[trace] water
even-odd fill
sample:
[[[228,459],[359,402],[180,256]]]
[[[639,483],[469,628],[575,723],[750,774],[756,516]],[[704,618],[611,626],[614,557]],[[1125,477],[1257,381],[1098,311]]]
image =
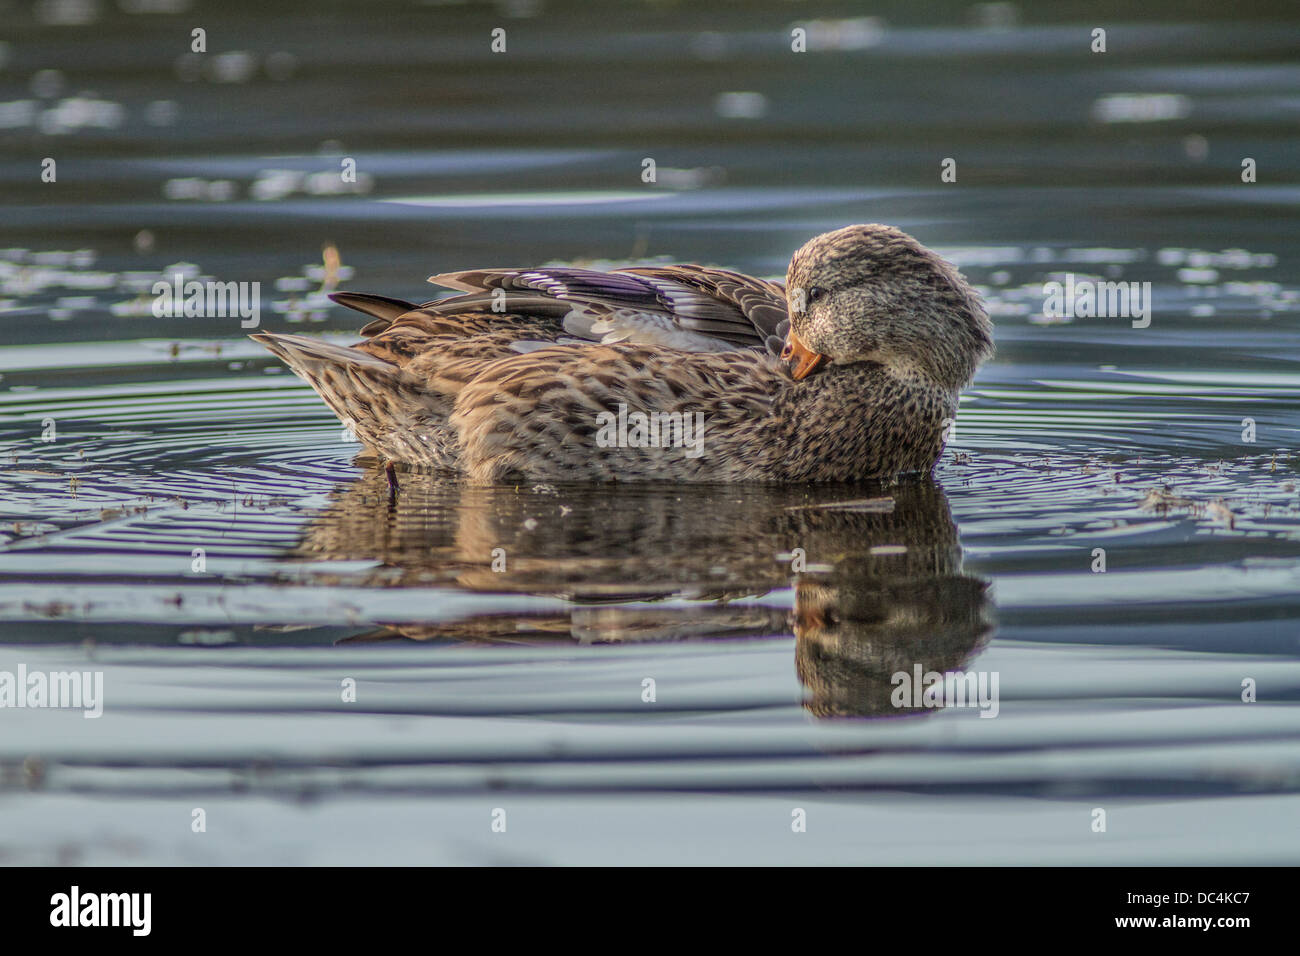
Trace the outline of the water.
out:
[[[473,862],[1296,863],[1300,763],[1300,498],[1297,493],[1300,148],[1300,25],[1287,10],[1254,22],[1186,23],[1177,4],[1150,6],[1142,23],[1107,22],[1108,53],[1088,51],[1094,16],[1008,8],[882,6],[871,21],[847,6],[821,9],[807,55],[789,52],[789,5],[629,5],[596,21],[576,3],[471,7],[318,4],[304,13],[239,2],[200,12],[177,0],[175,12],[131,13],[148,5],[39,4],[9,24],[0,67],[0,670],[102,670],[105,712],[5,709],[0,737],[0,863]],[[998,353],[963,399],[957,432],[933,482],[826,488],[542,486],[475,488],[409,476],[396,506],[326,408],[229,318],[153,318],[151,283],[175,273],[262,284],[262,327],[353,337],[359,321],[323,297],[332,285],[423,299],[425,275],[482,265],[703,261],[779,277],[792,250],[813,234],[852,221],[891,221],[946,254],[979,286],[996,321]],[[1043,318],[1043,282],[1066,275],[1152,283],[1152,318]],[[892,675],[915,665],[998,675],[997,718],[973,708],[894,707]],[[57,181],[41,182],[33,157],[56,159]],[[208,53],[188,54],[193,27],[207,29]],[[507,53],[490,53],[489,32],[506,28]],[[956,159],[957,183],[940,182],[942,159]],[[1241,182],[1244,157],[1257,161],[1258,182]]]

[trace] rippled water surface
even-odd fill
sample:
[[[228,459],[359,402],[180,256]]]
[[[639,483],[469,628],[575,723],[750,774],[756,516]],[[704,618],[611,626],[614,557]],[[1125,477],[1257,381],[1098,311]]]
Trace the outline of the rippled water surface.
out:
[[[105,712],[0,708],[0,862],[1296,863],[1300,780],[1300,126],[1300,25],[1285,8],[1257,21],[1190,22],[1174,3],[1108,15],[991,5],[825,7],[809,27],[809,53],[789,51],[802,6],[614,4],[603,18],[577,3],[312,5],[172,3],[35,3],[14,16],[0,59],[0,670],[102,670]],[[957,263],[988,301],[999,352],[963,397],[957,430],[933,481],[829,488],[536,485],[483,488],[409,474],[397,503],[319,399],[228,318],[155,318],[150,290],[161,276],[261,282],[261,327],[352,340],[360,321],[324,297],[335,286],[426,299],[425,275],[475,266],[694,260],[780,277],[791,251],[815,233],[854,221],[894,222]],[[1151,318],[1044,318],[1044,283],[1066,276],[1151,283]],[[916,667],[997,677],[996,719],[968,707],[896,706],[892,676]],[[1107,26],[1108,53],[1088,50],[1096,25]],[[194,27],[207,29],[207,53],[189,52]],[[507,52],[490,52],[493,28],[506,29]],[[957,182],[940,182],[943,159],[956,159]]]

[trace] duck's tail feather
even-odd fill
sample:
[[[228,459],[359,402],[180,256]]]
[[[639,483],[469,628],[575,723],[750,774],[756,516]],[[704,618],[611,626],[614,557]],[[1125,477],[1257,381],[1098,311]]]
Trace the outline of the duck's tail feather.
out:
[[[302,335],[275,333],[256,333],[249,337],[264,345],[310,385],[359,440],[389,458],[442,465],[446,452],[441,438],[432,433],[446,430],[446,419],[451,410],[448,399],[420,387],[419,382],[396,365],[354,347],[338,345]]]
[[[330,343],[317,338],[287,333],[254,333],[249,337],[262,344],[279,357],[294,371],[310,381],[310,375],[324,366],[335,365],[350,367],[364,367],[377,371],[385,370],[397,373],[398,367],[359,349]]]
[[[366,325],[362,330],[361,335],[370,336],[385,330],[398,317],[419,307],[415,304],[398,298],[369,293],[337,292],[329,295],[330,299],[339,304],[371,316],[376,320]]]

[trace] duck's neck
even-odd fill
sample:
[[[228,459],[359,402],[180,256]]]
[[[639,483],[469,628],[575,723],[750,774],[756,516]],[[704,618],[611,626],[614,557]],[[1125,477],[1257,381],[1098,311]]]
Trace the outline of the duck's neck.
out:
[[[902,377],[873,362],[842,366],[831,365],[787,389],[776,407],[779,439],[777,470],[790,481],[852,481],[910,472],[929,472],[942,452],[947,424],[956,419],[957,393],[922,378]]]

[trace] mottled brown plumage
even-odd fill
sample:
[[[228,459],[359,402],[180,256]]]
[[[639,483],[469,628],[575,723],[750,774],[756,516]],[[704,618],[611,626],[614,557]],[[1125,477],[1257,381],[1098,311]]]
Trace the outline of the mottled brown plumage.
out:
[[[296,335],[254,334],[311,385],[359,438],[387,460],[448,469],[480,482],[514,480],[847,481],[930,470],[941,453],[947,426],[956,416],[958,394],[992,350],[992,329],[978,298],[954,268],[899,229],[875,224],[851,226],[814,238],[793,255],[785,285],[713,268],[685,265],[598,272],[578,269],[490,269],[436,276],[431,280],[465,294],[417,305],[386,297],[341,293],[337,301],[374,316],[363,342],[347,348]],[[777,356],[784,342],[799,357],[789,368]]]

